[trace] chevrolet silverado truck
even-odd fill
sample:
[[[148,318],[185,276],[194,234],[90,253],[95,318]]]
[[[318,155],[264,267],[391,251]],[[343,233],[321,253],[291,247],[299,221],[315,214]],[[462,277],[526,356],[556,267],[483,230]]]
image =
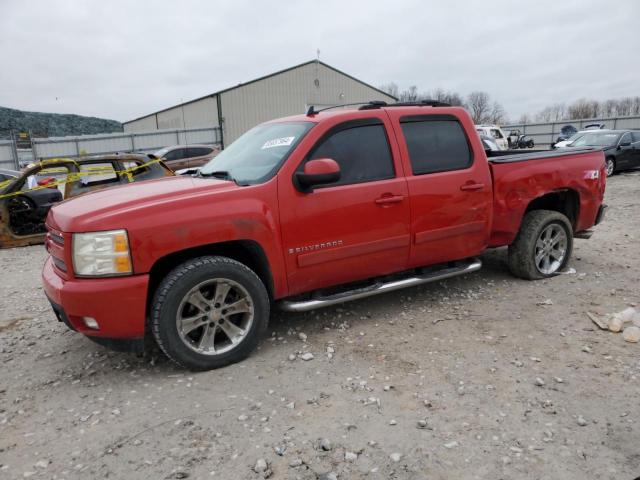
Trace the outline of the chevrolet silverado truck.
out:
[[[488,158],[467,111],[430,101],[412,105],[371,102],[359,108],[321,111],[270,121],[248,131],[195,174],[152,180],[86,195],[57,204],[48,215],[46,248],[50,254],[43,268],[44,290],[59,320],[97,342],[114,347],[135,347],[151,337],[174,362],[193,370],[213,369],[243,359],[255,348],[268,322],[272,305],[290,311],[304,311],[479,270],[481,263],[477,256],[489,248],[508,246],[508,265],[515,276],[531,280],[556,276],[570,261],[574,236],[588,238],[604,214],[605,173],[603,152],[593,149],[506,155]]]

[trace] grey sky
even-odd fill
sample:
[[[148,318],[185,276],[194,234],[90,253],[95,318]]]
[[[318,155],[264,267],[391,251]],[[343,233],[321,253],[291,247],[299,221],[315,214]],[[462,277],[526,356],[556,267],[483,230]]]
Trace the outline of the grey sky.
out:
[[[402,89],[415,83],[421,91],[440,87],[466,95],[473,90],[483,90],[502,103],[510,118],[537,111],[553,102],[570,102],[581,97],[601,99],[640,95],[640,28],[640,1],[618,1],[432,1],[254,1],[42,1],[0,0],[0,101],[0,105],[25,110],[92,115],[124,121],[315,58],[317,48],[321,49],[321,60],[375,86],[394,80]]]

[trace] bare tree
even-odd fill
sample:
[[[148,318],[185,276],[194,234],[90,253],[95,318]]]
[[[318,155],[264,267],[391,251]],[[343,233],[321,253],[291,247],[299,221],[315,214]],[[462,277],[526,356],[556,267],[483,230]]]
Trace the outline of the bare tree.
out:
[[[394,82],[389,82],[379,86],[379,89],[383,91],[396,98],[399,98],[399,89],[398,85]]]
[[[520,116],[517,123],[522,124],[527,124],[532,122],[531,117],[527,114],[525,113]]]
[[[400,92],[399,96],[399,100],[402,102],[414,102],[418,100],[419,96],[417,86],[413,85],[407,89]]]
[[[435,100],[440,102],[447,103],[453,106],[462,106],[464,102],[461,96],[457,92],[447,91],[441,88],[437,88],[432,91],[423,94],[424,99],[428,99]]]
[[[501,104],[496,101],[494,101],[492,105],[491,110],[488,116],[488,122],[492,124],[500,124],[504,122],[505,118],[505,113],[503,108]]]
[[[562,120],[566,118],[567,114],[567,109],[565,105],[561,103],[557,103],[550,106],[546,107],[535,115],[536,121],[545,122],[554,122]]]
[[[467,97],[466,107],[470,114],[473,120],[476,124],[485,122],[490,113],[491,106],[490,105],[490,96],[485,92],[479,91],[475,91],[470,93]]]
[[[619,99],[617,109],[617,115],[622,116],[630,116],[633,108],[633,99],[630,97]]]
[[[601,110],[600,103],[594,100],[589,100],[582,98],[572,103],[568,108],[568,112],[567,119],[573,120],[577,119],[588,118],[593,118],[597,117],[600,110]]]
[[[449,91],[439,87],[429,91],[420,92],[415,85],[410,86],[402,91],[395,82],[388,82],[380,85],[379,89],[397,98],[401,102],[415,102],[423,100],[433,100],[449,104],[453,106],[463,106],[470,112],[473,119],[476,123],[488,122],[497,124],[506,122],[506,114],[501,104],[496,101],[492,102],[488,93],[480,91],[475,91],[468,95],[466,100],[458,93],[453,91]]]

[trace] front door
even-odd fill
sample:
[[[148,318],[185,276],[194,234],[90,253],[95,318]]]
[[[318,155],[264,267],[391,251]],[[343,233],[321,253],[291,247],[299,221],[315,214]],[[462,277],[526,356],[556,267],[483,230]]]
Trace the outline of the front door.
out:
[[[400,128],[399,141],[403,157],[411,202],[411,220],[412,242],[410,257],[410,267],[416,267],[466,258],[479,254],[487,247],[491,223],[492,195],[492,181],[486,159],[478,141],[472,142],[464,132],[474,132],[473,124],[466,117],[459,117],[455,114],[434,114],[415,116],[405,116],[389,108],[389,115]]]
[[[387,135],[389,120],[380,112],[362,112],[364,118],[336,124],[322,124],[323,131],[312,131],[317,139],[305,157],[292,167],[300,171],[308,159],[331,158],[341,167],[341,179],[336,183],[315,188],[311,193],[303,193],[297,190],[292,180],[291,169],[279,173],[279,201],[284,252],[290,295],[406,269],[410,242],[409,222],[410,218],[408,192],[396,143],[392,135]]]

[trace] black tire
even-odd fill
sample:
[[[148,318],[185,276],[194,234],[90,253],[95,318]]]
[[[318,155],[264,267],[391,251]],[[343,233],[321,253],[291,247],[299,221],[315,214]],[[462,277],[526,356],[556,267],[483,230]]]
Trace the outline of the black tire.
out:
[[[615,174],[616,168],[616,163],[615,158],[611,157],[607,157],[605,160],[605,169],[607,177],[609,177]]]
[[[255,349],[268,323],[270,308],[270,301],[266,288],[258,276],[245,265],[230,258],[217,256],[205,256],[189,260],[176,267],[165,277],[156,290],[151,307],[150,321],[153,335],[159,347],[174,362],[185,368],[196,371],[209,370],[222,367],[243,360]],[[227,280],[241,287],[247,295],[252,306],[252,321],[245,330],[244,337],[228,351],[221,353],[208,354],[200,353],[188,345],[184,337],[178,330],[178,309],[185,305],[184,301],[193,289],[204,283],[214,280]]]
[[[533,280],[551,277],[556,275],[566,267],[571,256],[573,243],[573,230],[571,224],[565,215],[556,211],[544,210],[534,210],[525,215],[516,239],[508,248],[508,264],[512,274],[523,279]],[[564,257],[557,267],[552,272],[544,273],[536,263],[536,245],[542,233],[552,225],[559,226],[564,232],[566,236],[566,245]]]

